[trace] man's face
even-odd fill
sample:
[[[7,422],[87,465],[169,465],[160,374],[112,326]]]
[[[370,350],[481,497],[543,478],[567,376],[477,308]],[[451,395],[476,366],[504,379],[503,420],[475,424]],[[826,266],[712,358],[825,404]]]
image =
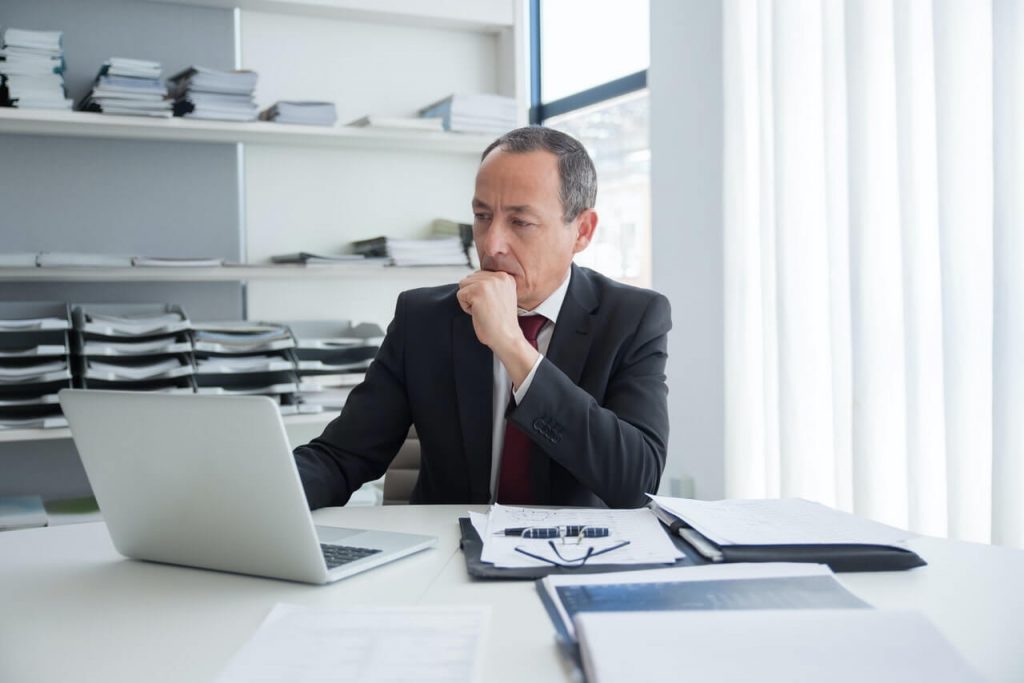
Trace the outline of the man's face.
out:
[[[574,255],[589,244],[596,222],[596,213],[586,209],[568,225],[563,222],[563,209],[560,198],[560,181],[556,155],[546,151],[515,153],[494,149],[482,162],[477,174],[473,203],[474,217],[473,232],[482,270],[507,272],[516,279],[518,305],[529,311],[542,302],[561,284]]]

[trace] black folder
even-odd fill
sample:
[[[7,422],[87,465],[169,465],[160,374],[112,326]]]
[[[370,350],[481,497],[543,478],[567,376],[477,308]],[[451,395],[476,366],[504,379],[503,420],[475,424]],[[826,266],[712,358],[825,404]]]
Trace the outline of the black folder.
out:
[[[926,565],[925,560],[910,549],[898,546],[867,544],[798,544],[776,545],[719,545],[708,539],[677,517],[656,515],[674,538],[679,538],[681,533],[696,538],[702,548],[692,547],[701,553],[702,563],[721,562],[805,562],[826,564],[835,572],[859,572],[904,570]]]

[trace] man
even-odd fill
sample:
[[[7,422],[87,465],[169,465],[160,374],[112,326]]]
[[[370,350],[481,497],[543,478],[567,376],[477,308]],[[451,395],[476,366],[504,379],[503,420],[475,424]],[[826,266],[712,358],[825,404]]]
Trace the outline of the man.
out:
[[[421,444],[421,467],[412,503],[486,503],[634,507],[645,504],[644,493],[656,491],[664,467],[668,430],[665,375],[667,333],[671,327],[669,301],[657,293],[620,284],[571,263],[574,255],[588,246],[596,228],[596,171],[582,144],[567,135],[544,127],[514,129],[484,150],[475,183],[473,233],[482,268],[455,285],[406,291],[399,296],[393,321],[364,382],[352,392],[342,412],[318,438],[294,452],[310,507],[344,504],[358,486],[382,476],[414,424]]]

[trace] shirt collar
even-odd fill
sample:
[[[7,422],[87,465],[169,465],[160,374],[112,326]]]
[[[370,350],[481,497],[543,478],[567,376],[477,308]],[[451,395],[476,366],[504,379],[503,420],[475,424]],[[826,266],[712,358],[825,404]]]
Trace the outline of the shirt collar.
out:
[[[566,295],[571,277],[571,265],[558,288],[546,299],[537,306],[532,311],[527,311],[523,309],[518,309],[518,316],[540,314],[553,323],[556,322],[559,311],[560,311]]]

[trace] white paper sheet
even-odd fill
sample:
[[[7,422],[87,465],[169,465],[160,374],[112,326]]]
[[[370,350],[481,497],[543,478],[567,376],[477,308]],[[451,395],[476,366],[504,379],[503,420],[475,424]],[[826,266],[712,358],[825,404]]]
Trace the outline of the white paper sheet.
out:
[[[831,683],[904,683],[908,681],[928,681],[932,683],[978,682],[982,680],[923,615],[919,613],[862,609],[823,610],[750,610],[653,612],[581,613],[575,621],[589,683],[675,683],[682,680],[692,681],[782,683],[827,681]]]
[[[865,519],[802,499],[742,500],[706,501],[658,496],[649,496],[655,503],[684,520],[706,537],[721,545],[826,544],[856,543],[863,544],[900,545],[913,535],[908,531]]]
[[[550,509],[528,508],[493,505],[489,514],[487,527],[481,535],[483,542],[481,560],[499,567],[527,567],[546,566],[550,563],[535,559],[516,551],[516,547],[558,561],[562,561],[553,553],[547,540],[505,536],[498,533],[508,528],[539,527],[552,527],[566,525],[582,525],[607,527],[610,531],[608,538],[586,538],[581,545],[566,544],[558,546],[566,561],[582,557],[591,546],[596,552],[628,540],[630,544],[607,553],[593,557],[587,564],[626,564],[671,563],[684,556],[674,546],[651,511],[646,508],[631,510],[585,509]]]
[[[484,607],[418,608],[314,608],[278,603],[251,638],[228,664],[217,683],[243,683],[280,681],[285,683],[339,682],[379,683],[401,681],[421,681],[425,683],[468,683],[479,679],[483,644],[490,610]]]

